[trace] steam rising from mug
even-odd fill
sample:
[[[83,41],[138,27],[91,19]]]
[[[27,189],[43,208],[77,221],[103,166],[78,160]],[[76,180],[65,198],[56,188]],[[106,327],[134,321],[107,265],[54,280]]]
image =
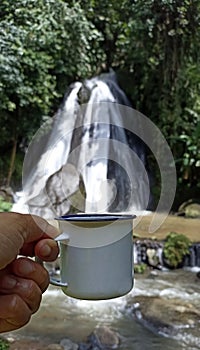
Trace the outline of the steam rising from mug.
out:
[[[149,201],[150,191],[149,177],[142,159],[126,144],[118,138],[111,138],[105,130],[113,130],[118,131],[122,129],[137,136],[152,152],[160,169],[161,181],[161,189],[160,198],[148,232],[155,232],[165,219],[171,209],[176,189],[176,172],[173,157],[169,147],[164,137],[158,128],[145,116],[132,108],[112,102],[89,103],[79,106],[78,109],[68,103],[65,107],[67,116],[76,116],[76,118],[69,118],[64,121],[60,120],[58,115],[53,119],[44,124],[35,135],[29,147],[24,161],[23,174],[23,188],[30,213],[41,215],[49,219],[66,214],[69,210],[71,204],[75,205],[77,211],[104,213],[110,211],[116,202],[119,190],[115,178],[108,179],[105,169],[109,160],[110,162],[117,165],[126,176],[124,187],[120,189],[126,207],[124,211],[134,213],[137,209],[146,210]],[[79,192],[78,202],[72,197],[80,185],[80,178],[89,191],[87,194]],[[52,125],[56,125],[57,137],[52,139]],[[95,130],[96,138],[90,139],[90,130]],[[109,119],[111,110],[114,117]],[[101,135],[101,129],[106,132]],[[33,174],[37,172],[37,179]],[[108,126],[102,129],[101,125]],[[120,205],[116,210],[120,211]],[[95,168],[96,173],[92,172]]]

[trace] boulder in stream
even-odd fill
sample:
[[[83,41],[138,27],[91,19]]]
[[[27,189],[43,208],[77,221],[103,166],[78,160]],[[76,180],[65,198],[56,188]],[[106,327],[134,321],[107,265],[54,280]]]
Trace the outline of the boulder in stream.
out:
[[[106,326],[99,326],[98,328],[97,326],[92,334],[93,336],[94,337],[99,340],[100,344],[109,348],[115,348],[119,345],[120,341],[119,335],[108,327]]]
[[[94,331],[90,334],[88,338],[88,342],[85,344],[80,344],[78,350],[104,350],[115,349],[119,346],[120,342],[120,337],[118,333],[113,331],[109,327],[105,326],[97,326]]]
[[[164,298],[157,296],[136,296],[134,299],[134,307],[132,308],[134,316],[138,320],[142,323],[148,328],[157,333],[166,335],[174,337],[183,329],[187,329],[192,328],[194,333],[198,332],[197,326],[199,322],[200,316],[200,308],[196,308],[191,304],[181,299],[175,298]]]

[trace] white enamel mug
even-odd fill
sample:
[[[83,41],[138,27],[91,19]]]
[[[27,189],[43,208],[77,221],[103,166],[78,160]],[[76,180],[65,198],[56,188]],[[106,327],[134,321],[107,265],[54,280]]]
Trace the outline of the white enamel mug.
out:
[[[50,282],[54,285],[60,286],[65,294],[75,298],[89,300],[98,300],[114,298],[127,294],[133,288],[133,241],[132,237],[133,219],[136,217],[132,215],[98,214],[77,214],[59,217],[58,220],[61,233],[56,239],[60,244],[61,280],[57,281],[51,278]]]

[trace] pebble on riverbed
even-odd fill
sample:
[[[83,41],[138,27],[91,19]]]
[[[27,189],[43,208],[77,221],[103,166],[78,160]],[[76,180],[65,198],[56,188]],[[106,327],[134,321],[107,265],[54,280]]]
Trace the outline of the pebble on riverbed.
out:
[[[71,339],[66,338],[64,339],[62,339],[60,343],[60,344],[62,347],[62,349],[67,350],[78,350],[78,345],[70,340]],[[54,350],[53,347],[52,350]]]
[[[58,344],[52,344],[48,345],[48,346],[43,349],[45,350],[64,350],[66,349],[62,346]]]

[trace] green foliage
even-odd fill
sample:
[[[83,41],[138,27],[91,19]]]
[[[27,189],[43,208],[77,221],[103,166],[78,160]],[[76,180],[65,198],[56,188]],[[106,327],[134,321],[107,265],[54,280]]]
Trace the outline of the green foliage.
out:
[[[126,56],[124,64],[120,64],[121,82],[131,98],[135,107],[152,119],[164,134],[172,150],[177,166],[178,181],[180,185],[186,184],[187,186],[200,185],[199,179],[200,165],[200,143],[199,132],[200,112],[199,108],[200,104],[199,90],[200,86],[200,73],[199,69],[200,53],[199,11],[200,5],[199,1],[184,1],[180,2],[175,0],[169,1],[149,1],[144,2],[134,1],[132,8],[132,15],[126,25],[124,40],[117,43],[122,56],[117,62],[123,62],[123,55]],[[129,73],[124,76],[124,71],[128,71]]]
[[[0,350],[7,350],[11,347],[10,346],[8,341],[1,338],[0,339]]]
[[[89,21],[92,22],[102,37],[102,42],[101,46],[105,54],[105,58],[103,64],[104,69],[108,70],[112,67],[115,68],[120,65],[123,66],[126,59],[124,55],[124,44],[126,44],[127,35],[126,34],[127,29],[127,25],[132,17],[133,13],[133,4],[131,0],[123,0],[119,1],[113,0],[106,0],[102,2],[95,0],[80,0],[80,4],[85,11],[85,13]],[[119,49],[119,43],[122,43],[121,47]],[[128,35],[129,44],[131,39]],[[127,55],[127,51],[126,49],[125,55]],[[121,53],[121,49],[123,50]]]
[[[147,265],[144,263],[140,263],[142,264],[135,264],[134,267],[134,272],[140,274],[146,273],[145,272],[147,268]]]
[[[0,29],[0,47],[1,57],[0,75],[1,79],[0,94],[3,104],[0,108],[10,112],[16,111],[18,106],[21,108],[30,107],[47,114],[54,98],[57,97],[56,87],[60,73],[66,77],[76,79],[86,76],[90,76],[93,72],[94,67],[91,65],[97,63],[96,51],[91,52],[91,42],[98,42],[100,35],[95,29],[93,25],[88,22],[83,11],[78,4],[74,4],[73,7],[69,7],[67,3],[61,0],[56,1],[48,0],[18,0],[14,2],[2,1],[0,5],[1,18]]]
[[[3,197],[1,195],[0,197],[0,212],[9,212],[12,206],[12,203],[5,201]]]
[[[106,0],[102,2],[95,0],[31,0],[18,0],[14,1],[2,0],[0,4],[0,111],[1,147],[10,150],[13,140],[17,140],[19,145],[25,145],[40,125],[45,116],[52,115],[57,108],[69,84],[74,81],[85,79],[113,67],[117,72],[120,84],[131,100],[134,107],[149,117],[163,132],[173,153],[176,163],[179,186],[200,186],[200,97],[199,93],[200,87],[200,2],[196,0],[163,0],[159,1],[155,0],[138,1],[134,0]],[[157,172],[156,177],[156,194],[160,180]],[[155,165],[151,158],[151,166],[153,169]]]
[[[164,245],[163,253],[168,265],[173,268],[177,267],[183,262],[183,258],[188,254],[189,254],[189,248],[191,245],[191,241],[186,236],[182,234],[178,234],[174,232],[170,232],[166,238]]]
[[[56,1],[48,0],[18,0],[14,2],[6,1],[1,1],[0,8],[1,17],[0,28],[0,82],[0,97],[2,102],[1,109],[6,111],[10,115],[16,116],[16,111],[19,106],[20,109],[31,108],[34,115],[40,113],[48,113],[54,100],[58,95],[57,87],[60,75],[66,76],[65,89],[67,85],[67,79],[77,79],[81,77],[89,76],[94,73],[99,56],[98,49],[98,42],[100,35],[91,23],[87,21],[83,11],[78,4],[74,4],[71,8],[68,4],[61,0]],[[91,52],[91,42],[95,42],[97,49]],[[27,117],[26,123],[30,124]]]
[[[0,27],[0,123],[1,134],[0,146],[9,150],[13,147],[13,142],[17,142],[18,150],[20,145],[26,145],[42,122],[44,116],[53,114],[65,92],[68,84],[75,80],[93,75],[99,62],[104,57],[99,45],[102,36],[96,29],[93,24],[89,22],[79,4],[74,2],[72,6],[62,0],[19,0],[13,1],[1,0],[0,5],[0,12],[1,16]]]

